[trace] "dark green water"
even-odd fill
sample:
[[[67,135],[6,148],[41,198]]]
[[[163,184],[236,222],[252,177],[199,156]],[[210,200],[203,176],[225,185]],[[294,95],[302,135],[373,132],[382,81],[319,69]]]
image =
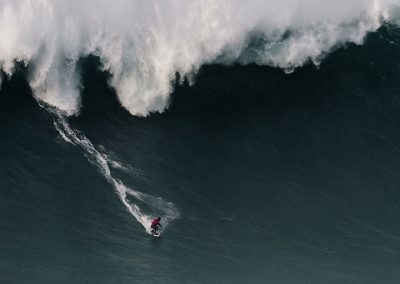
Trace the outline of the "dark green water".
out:
[[[384,27],[378,32],[370,35],[363,46],[349,46],[330,55],[319,68],[306,66],[288,75],[279,70],[255,66],[207,66],[202,69],[194,86],[181,86],[176,89],[167,112],[144,118],[134,118],[120,107],[113,92],[108,88],[106,75],[97,71],[97,59],[91,58],[82,61],[83,87],[83,107],[80,116],[68,119],[71,126],[85,135],[95,147],[128,167],[128,171],[111,169],[113,175],[129,187],[174,203],[180,214],[179,218],[170,223],[160,239],[152,238],[127,210],[110,184],[81,148],[66,142],[54,126],[54,115],[39,106],[32,96],[22,71],[4,83],[0,95],[0,282],[5,283],[229,283],[399,283],[400,276],[400,38],[398,29]]]

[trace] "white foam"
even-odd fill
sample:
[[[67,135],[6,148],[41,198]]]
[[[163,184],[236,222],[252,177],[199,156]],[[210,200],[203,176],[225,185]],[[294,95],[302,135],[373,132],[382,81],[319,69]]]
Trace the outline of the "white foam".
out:
[[[323,57],[332,50],[348,42],[361,44],[366,34],[379,28],[385,20],[400,24],[399,0],[279,0],[249,0],[245,2],[237,0],[192,1],[182,0],[151,1],[133,0],[0,0],[0,68],[12,75],[16,61],[24,62],[29,68],[29,81],[36,98],[60,109],[70,115],[78,113],[80,106],[80,80],[76,66],[77,60],[92,54],[98,56],[103,64],[103,69],[111,73],[110,85],[116,89],[120,103],[134,115],[145,116],[152,111],[163,111],[167,105],[175,76],[178,72],[181,78],[191,78],[204,63],[216,62],[227,64],[237,61],[243,64],[252,63],[275,66],[289,71],[310,61],[318,64]],[[252,44],[251,39],[256,34],[262,39],[259,45]]]
[[[100,153],[83,133],[70,127],[65,117],[59,111],[52,111],[55,115],[54,126],[64,140],[69,143],[83,150],[90,163],[94,165],[98,168],[105,178],[113,187],[117,193],[119,198],[126,208],[145,229],[150,234],[150,226],[152,219],[161,214],[162,218],[163,229],[165,230],[170,222],[179,217],[179,212],[172,202],[166,201],[162,198],[143,193],[128,187],[120,180],[113,176],[111,171],[109,165],[122,164],[111,159],[105,154]],[[145,213],[138,205],[131,201],[129,196],[139,201],[158,214],[153,214],[150,212]]]

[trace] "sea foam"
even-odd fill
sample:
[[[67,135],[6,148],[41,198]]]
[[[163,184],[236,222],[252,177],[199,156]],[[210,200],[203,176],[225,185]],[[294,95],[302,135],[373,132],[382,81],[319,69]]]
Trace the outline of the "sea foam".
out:
[[[336,1],[318,0],[250,0],[245,2],[237,0],[200,0],[196,1],[178,0],[159,1],[125,0],[108,1],[104,0],[0,0],[0,68],[8,77],[12,76],[17,62],[26,64],[29,75],[27,79],[37,100],[56,107],[69,115],[79,114],[80,105],[80,77],[77,63],[79,59],[92,55],[97,56],[102,64],[102,69],[111,75],[109,83],[115,90],[121,105],[134,115],[145,116],[152,112],[161,112],[167,107],[173,84],[177,77],[182,81],[187,79],[191,82],[202,65],[211,63],[226,64],[238,63],[274,66],[290,72],[308,62],[319,64],[326,54],[347,43],[362,44],[367,33],[376,30],[385,22],[400,24],[399,0],[340,0]]]

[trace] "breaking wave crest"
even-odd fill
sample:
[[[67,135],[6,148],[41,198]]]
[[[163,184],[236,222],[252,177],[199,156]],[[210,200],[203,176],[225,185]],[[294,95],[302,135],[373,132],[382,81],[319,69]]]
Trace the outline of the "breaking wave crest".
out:
[[[246,2],[235,0],[196,1],[176,0],[163,1],[119,0],[115,1],[99,0],[65,0],[61,1],[45,0],[0,0],[0,69],[9,76],[13,74],[17,61],[27,65],[29,76],[28,80],[36,99],[56,107],[69,115],[78,114],[80,107],[80,77],[77,66],[78,59],[92,55],[97,56],[102,63],[102,69],[111,75],[109,83],[116,91],[120,102],[132,115],[145,116],[152,112],[162,112],[168,105],[169,96],[175,80],[192,82],[196,73],[202,65],[209,63],[231,64],[237,62],[241,64],[252,63],[277,67],[289,72],[309,61],[318,64],[327,53],[347,43],[361,44],[366,34],[377,29],[385,22],[399,24],[399,5],[397,0],[357,0],[353,1],[289,0],[278,1],[252,0]]]

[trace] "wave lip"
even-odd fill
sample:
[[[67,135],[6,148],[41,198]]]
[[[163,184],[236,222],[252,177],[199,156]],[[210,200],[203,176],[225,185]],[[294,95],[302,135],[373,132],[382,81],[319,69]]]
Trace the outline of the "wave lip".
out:
[[[121,105],[134,115],[145,116],[152,112],[161,112],[167,107],[173,83],[177,78],[191,82],[201,66],[208,63],[231,64],[237,62],[241,64],[256,64],[278,67],[290,72],[308,62],[319,64],[326,54],[347,43],[362,44],[366,33],[377,30],[385,21],[400,25],[400,4],[394,0],[369,0],[343,1],[299,0],[269,1],[251,0],[245,5],[237,0],[198,1],[192,2],[182,0],[160,1],[119,0],[112,3],[105,0],[63,1],[3,0],[0,9],[0,68],[9,76],[13,74],[16,62],[23,62],[29,69],[29,82],[36,99],[58,108],[70,115],[78,114],[80,106],[80,78],[76,63],[80,58],[94,55],[100,58],[103,70],[109,72],[111,76],[109,83],[116,91]]]

